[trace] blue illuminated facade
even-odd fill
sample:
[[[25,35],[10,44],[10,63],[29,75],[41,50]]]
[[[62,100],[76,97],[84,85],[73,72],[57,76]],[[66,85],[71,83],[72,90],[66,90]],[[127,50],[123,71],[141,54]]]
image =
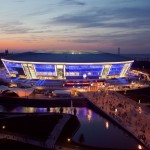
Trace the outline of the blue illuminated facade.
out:
[[[113,64],[110,69],[109,74],[109,76],[114,75],[119,75],[121,72],[124,66],[124,64]]]
[[[2,59],[2,61],[9,74],[12,76],[16,76],[23,75],[20,77],[25,76],[22,78],[33,79],[51,79],[49,80],[57,79],[61,80],[65,79],[69,79],[73,80],[78,79],[93,79],[93,80],[110,78],[125,77],[129,70],[133,62],[134,61],[118,55],[107,53],[85,53],[60,53],[35,53],[29,52],[31,53],[23,53],[9,56],[7,59]]]
[[[24,75],[24,73],[21,63],[5,62],[4,63],[5,65],[8,70],[11,74],[19,74]]]
[[[103,67],[103,65],[66,65],[65,68],[66,77],[69,78],[69,77],[73,77],[77,78],[78,77],[82,79],[85,76],[89,78],[99,78],[99,77],[101,74]]]
[[[70,65],[66,64],[61,65],[49,64],[28,64],[11,62],[7,61],[3,61],[4,64],[10,74],[21,75],[25,75],[29,78],[31,79],[33,78],[35,79],[40,77],[41,78],[50,79],[47,77],[55,77],[55,79],[59,78],[60,77],[62,79],[98,79],[117,76],[120,77],[124,76],[129,70],[132,64],[133,63],[122,64],[124,63],[118,64],[108,64],[110,65],[101,64],[95,65],[97,64],[89,65]],[[62,66],[61,67],[61,68],[58,67]]]
[[[55,76],[56,75],[55,70],[55,65],[47,64],[34,64],[35,69],[37,77],[38,76]]]

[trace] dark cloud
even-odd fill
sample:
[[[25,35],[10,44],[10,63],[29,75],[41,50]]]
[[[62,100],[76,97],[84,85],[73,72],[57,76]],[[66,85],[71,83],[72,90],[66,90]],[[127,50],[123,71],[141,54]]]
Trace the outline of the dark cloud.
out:
[[[54,18],[53,17],[53,21],[52,22],[57,24],[60,25],[71,25],[81,27],[93,27],[100,26],[100,22],[106,21],[108,20],[108,16],[99,15],[99,14],[92,12],[94,13],[89,13],[85,12],[87,13],[83,13],[75,15],[69,15],[65,14],[65,15]],[[50,22],[51,24],[51,21]]]
[[[62,0],[60,4],[64,4],[67,5],[65,4],[70,5],[75,5],[82,6],[87,4],[84,2],[80,2],[76,0],[63,0],[63,2]]]
[[[53,21],[50,21],[51,24],[52,22],[59,25],[69,25],[84,28],[97,27],[106,28],[111,27],[116,28],[120,27],[121,28],[132,28],[149,27],[150,23],[150,11],[149,7],[145,8],[123,7],[125,8],[111,9],[101,9],[97,8],[76,14],[67,14],[53,18]]]

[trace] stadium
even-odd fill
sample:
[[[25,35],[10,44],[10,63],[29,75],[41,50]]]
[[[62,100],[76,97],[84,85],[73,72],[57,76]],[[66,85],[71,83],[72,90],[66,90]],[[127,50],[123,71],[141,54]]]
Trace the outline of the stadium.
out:
[[[111,54],[112,53],[92,52],[26,52],[24,53],[20,53],[9,55],[8,56],[1,59],[7,71],[10,76],[23,78],[30,79],[38,79],[61,80],[67,80],[72,79],[70,80],[82,79],[86,80],[89,79],[93,80],[104,79],[113,78],[126,77],[127,74],[133,62],[134,61],[130,59],[121,55]]]

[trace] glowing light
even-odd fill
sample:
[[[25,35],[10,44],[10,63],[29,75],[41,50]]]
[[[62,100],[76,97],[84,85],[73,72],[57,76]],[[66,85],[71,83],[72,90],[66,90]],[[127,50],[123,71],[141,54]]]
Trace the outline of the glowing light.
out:
[[[140,99],[139,102],[140,104]]]
[[[72,140],[69,138],[66,140],[69,142]]]
[[[5,129],[6,128],[4,124],[2,127],[2,129]]]
[[[143,149],[141,145],[138,145],[138,149]]]
[[[105,123],[106,128],[108,129],[109,127],[109,122],[107,120]]]
[[[28,110],[28,112],[33,113],[31,112],[35,112],[36,109],[33,107],[29,107]]]
[[[87,75],[85,74],[83,74],[83,78],[86,79]]]

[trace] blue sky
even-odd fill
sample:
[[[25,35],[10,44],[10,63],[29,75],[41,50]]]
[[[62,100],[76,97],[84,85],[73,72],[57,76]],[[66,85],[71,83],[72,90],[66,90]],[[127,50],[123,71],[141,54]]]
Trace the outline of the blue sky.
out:
[[[0,50],[3,51],[8,48],[11,51],[53,50],[99,50],[105,52],[109,52],[116,53],[119,46],[122,53],[150,53],[150,0],[0,0]]]

